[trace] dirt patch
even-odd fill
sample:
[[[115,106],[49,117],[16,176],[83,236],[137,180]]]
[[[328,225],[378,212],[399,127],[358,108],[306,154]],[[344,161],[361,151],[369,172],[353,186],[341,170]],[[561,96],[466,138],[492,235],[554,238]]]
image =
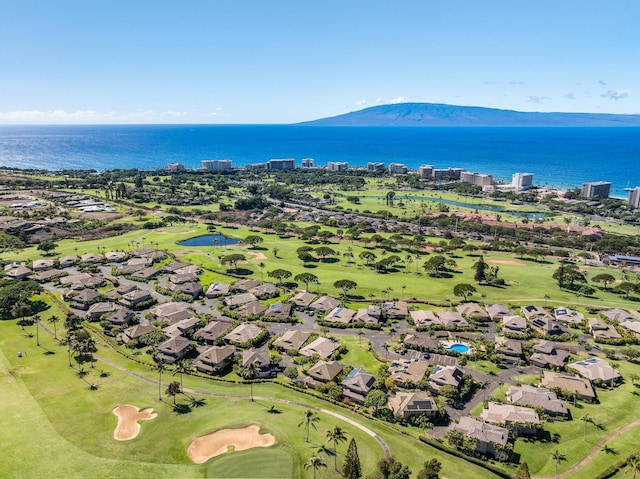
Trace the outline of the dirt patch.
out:
[[[255,259],[260,260],[265,260],[268,258],[263,254],[265,253],[252,251],[247,251],[247,254],[254,257]]]
[[[114,431],[114,439],[121,441],[130,440],[134,438],[139,434],[141,427],[138,421],[143,420],[149,420],[154,418],[158,415],[153,412],[153,408],[148,408],[140,411],[139,408],[131,405],[119,405],[112,412],[118,419],[116,427]]]
[[[179,232],[179,234],[190,234],[196,232],[196,230],[187,230]]]
[[[512,266],[523,267],[527,266],[523,263],[518,262],[510,260],[499,260],[495,259],[497,260],[488,260],[486,261],[487,263],[500,264]]]
[[[259,434],[259,425],[251,425],[241,429],[223,429],[208,435],[197,438],[188,446],[188,453],[190,457],[195,463],[200,464],[204,463],[213,457],[226,453],[231,445],[235,451],[239,451],[257,447],[269,447],[275,443],[275,439],[273,435],[267,433],[263,434]]]

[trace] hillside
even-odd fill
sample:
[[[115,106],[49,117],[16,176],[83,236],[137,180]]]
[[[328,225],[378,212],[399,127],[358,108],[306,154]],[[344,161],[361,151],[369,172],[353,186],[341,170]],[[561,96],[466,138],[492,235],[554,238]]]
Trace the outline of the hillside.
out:
[[[599,114],[589,113],[555,113],[525,112],[487,108],[428,103],[402,103],[398,104],[376,106],[337,116],[299,123],[306,126],[501,126],[591,126],[595,127],[612,126],[640,126],[640,115]]]

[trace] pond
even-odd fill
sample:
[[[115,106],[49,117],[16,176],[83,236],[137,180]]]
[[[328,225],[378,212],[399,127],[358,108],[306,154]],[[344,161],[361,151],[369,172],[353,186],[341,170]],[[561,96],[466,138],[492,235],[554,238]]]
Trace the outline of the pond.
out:
[[[206,235],[202,236],[194,237],[177,243],[182,246],[210,246],[208,247],[225,246],[239,244],[240,240],[233,238],[227,237],[223,235]]]

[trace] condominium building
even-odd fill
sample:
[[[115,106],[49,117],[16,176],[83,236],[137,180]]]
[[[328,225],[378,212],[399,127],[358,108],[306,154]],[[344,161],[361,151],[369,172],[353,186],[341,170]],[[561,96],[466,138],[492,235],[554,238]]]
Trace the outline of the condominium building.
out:
[[[491,186],[492,182],[492,175],[476,173],[474,173],[467,171],[462,171],[460,174],[460,182],[467,182],[480,187]]]
[[[601,181],[597,182],[588,182],[583,184],[581,190],[581,196],[587,198],[609,198],[610,190],[612,183]]]
[[[418,175],[422,178],[428,178],[433,176],[434,165],[421,165],[418,169]]]
[[[533,173],[514,173],[512,176],[512,181],[511,185],[517,190],[523,190],[531,188],[533,184]]]
[[[408,170],[407,166],[403,164],[397,163],[391,163],[388,168],[390,174],[406,174]]]
[[[314,159],[312,158],[303,158],[301,161],[301,167],[306,169],[315,167],[314,166]]]
[[[181,163],[169,163],[168,166],[168,170],[173,172],[178,171],[184,171],[185,169],[185,165]]]
[[[203,170],[212,171],[226,171],[231,170],[231,160],[226,159],[224,160],[202,160],[202,166]]]
[[[267,162],[267,169],[272,170],[295,170],[295,159],[290,158],[288,159],[272,159]]]
[[[327,165],[327,169],[330,171],[344,171],[348,170],[348,163],[346,162],[328,162]]]
[[[367,166],[367,170],[369,171],[373,171],[382,170],[385,168],[385,164],[381,162],[368,162]]]
[[[629,200],[628,198],[629,203],[632,208],[640,208],[640,187],[636,187],[634,188],[629,190]]]

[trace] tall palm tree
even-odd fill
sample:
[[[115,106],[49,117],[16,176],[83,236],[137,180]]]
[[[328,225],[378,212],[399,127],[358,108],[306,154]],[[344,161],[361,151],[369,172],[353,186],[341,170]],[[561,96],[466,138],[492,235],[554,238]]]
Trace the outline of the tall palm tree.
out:
[[[566,460],[566,458],[564,454],[560,453],[558,449],[555,450],[555,451],[551,453],[551,457],[554,459],[555,463],[555,478],[558,479],[558,465],[561,461]]]
[[[173,375],[178,374],[180,375],[180,389],[183,390],[183,374],[187,374],[191,371],[192,367],[192,361],[188,359],[180,359],[176,364],[176,370]]]
[[[304,468],[307,469],[312,468],[313,470],[313,475],[314,479],[316,479],[316,474],[318,469],[322,467],[327,467],[325,462],[323,458],[317,456],[313,456],[304,464]]]
[[[586,427],[587,423],[592,421],[592,419],[590,415],[589,414],[585,414],[581,419],[583,421],[584,425],[583,436],[583,440],[587,441],[586,440]]]
[[[337,443],[346,441],[347,437],[343,429],[336,425],[334,428],[327,431],[326,436],[328,441],[332,441],[334,446],[333,450],[334,454],[334,468],[337,472]]]
[[[58,340],[57,335],[57,329],[56,325],[59,321],[60,323],[60,318],[54,315],[53,315],[46,321],[54,326],[54,339]]]
[[[250,401],[254,402],[253,393],[253,380],[258,377],[259,371],[259,366],[255,362],[251,362],[242,368],[242,377],[250,382]]]
[[[637,455],[634,455],[629,458],[627,463],[633,473],[632,479],[636,479],[638,472],[640,472],[640,454],[635,454]]]
[[[39,339],[39,323],[40,319],[41,319],[39,315],[35,315],[33,318],[34,323],[36,328],[36,342],[37,346],[40,346]]]
[[[299,426],[305,425],[306,433],[306,442],[309,442],[309,438],[310,428],[312,427],[317,430],[315,423],[320,420],[316,413],[309,409],[307,409],[304,414],[303,418],[298,425]]]
[[[166,369],[164,361],[159,360],[156,364],[156,368],[158,372],[158,392],[159,400],[162,400],[161,391],[161,380],[163,371]]]

